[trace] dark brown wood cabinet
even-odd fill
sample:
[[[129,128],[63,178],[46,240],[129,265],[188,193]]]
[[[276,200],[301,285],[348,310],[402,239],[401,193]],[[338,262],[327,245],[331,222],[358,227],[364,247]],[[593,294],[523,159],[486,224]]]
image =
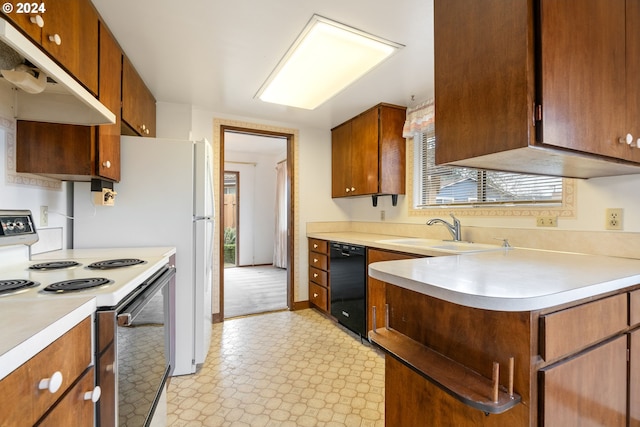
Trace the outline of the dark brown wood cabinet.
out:
[[[97,176],[114,181],[120,181],[120,148],[121,108],[122,52],[118,44],[106,26],[101,21],[100,28],[100,73],[99,100],[116,115],[116,120],[115,124],[97,126],[95,172]]]
[[[367,303],[367,332],[373,329],[372,307],[376,306],[376,327],[381,328],[385,326],[386,283],[367,275],[367,291],[366,295]],[[372,263],[376,262],[397,260],[418,258],[422,256],[407,253],[403,253],[373,248],[367,248],[367,266]]]
[[[156,137],[156,100],[125,54],[123,59],[122,82],[122,134],[129,135],[149,137]]]
[[[406,108],[388,104],[379,104],[344,123],[332,129],[332,198],[371,195],[396,195],[405,193],[405,140],[402,136],[402,130],[406,117]]]
[[[34,425],[44,414],[53,409],[49,414],[51,423],[43,421],[47,425],[71,425],[85,427],[94,426],[94,402],[84,400],[84,393],[94,391],[94,379],[93,370],[90,366],[92,359],[92,318],[85,319],[7,376],[0,383],[0,392],[4,398],[0,400],[0,425]],[[50,378],[55,371],[62,373],[62,384],[57,391],[39,390],[38,385],[41,379]],[[65,418],[67,422],[57,422]],[[78,378],[82,378],[78,384]]]
[[[640,172],[640,124],[637,118],[640,111],[640,41],[632,29],[640,23],[640,4],[623,0],[586,0],[578,7],[570,2],[521,0],[508,2],[492,0],[479,3],[472,0],[434,0],[436,145],[436,163],[521,172],[587,178]],[[632,145],[625,143],[628,134]]]
[[[613,426],[640,426],[640,347],[638,339],[639,323],[637,312],[640,308],[637,286],[617,293],[548,309],[528,312],[506,312],[472,308],[451,303],[386,283],[386,298],[390,308],[390,332],[385,330],[369,336],[375,343],[387,342],[385,417],[387,426],[415,425],[425,419],[438,426],[510,426],[532,427],[602,425]],[[521,400],[502,412],[485,414],[475,398],[464,394],[471,377],[466,376],[451,388],[442,384],[452,379],[460,368],[477,374],[491,384],[493,362],[500,363],[499,378],[500,390],[506,390],[509,382],[509,360],[512,356],[514,360],[513,391]],[[427,352],[438,353],[444,362],[421,367],[419,360]],[[491,386],[474,387],[485,398],[491,395]]]
[[[330,312],[330,299],[329,258],[329,248],[328,241],[310,238],[308,239],[309,245],[309,257],[308,261],[309,269],[309,300],[311,304],[326,314]]]
[[[26,4],[12,0],[14,13],[3,14],[35,42],[41,46],[47,53],[68,71],[94,95],[98,95],[98,44],[99,20],[97,11],[89,0],[73,0],[61,2],[52,2],[40,3],[47,9],[42,13],[21,14],[17,12],[19,4]]]

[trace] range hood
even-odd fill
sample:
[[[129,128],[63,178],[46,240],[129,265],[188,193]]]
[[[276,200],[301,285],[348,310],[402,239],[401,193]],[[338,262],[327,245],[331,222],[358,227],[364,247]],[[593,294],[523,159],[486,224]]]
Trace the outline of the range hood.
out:
[[[0,17],[0,40],[49,78],[44,90],[38,94],[28,93],[12,84],[5,78],[0,77],[0,84],[11,86],[14,90],[13,99],[9,101],[13,106],[15,118],[24,120],[68,124],[87,125],[114,124],[116,120],[115,115],[101,103],[87,90],[48,56],[36,45],[5,20]]]

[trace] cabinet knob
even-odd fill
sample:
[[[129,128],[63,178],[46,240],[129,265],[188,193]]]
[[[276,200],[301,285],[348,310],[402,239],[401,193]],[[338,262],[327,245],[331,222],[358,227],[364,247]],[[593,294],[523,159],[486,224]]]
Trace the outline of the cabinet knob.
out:
[[[624,137],[620,137],[619,139],[619,143],[625,143],[629,145],[632,145],[633,143],[633,136],[629,133]]]
[[[318,261],[317,257],[316,259],[315,257],[313,260],[314,263],[317,263]]]
[[[105,366],[105,371],[111,373],[115,373],[115,364],[109,364]]]
[[[313,248],[316,249],[318,248],[318,245],[317,244],[313,244]]]
[[[43,19],[40,15],[30,16],[30,21],[34,24],[41,28],[43,28],[44,24],[44,20]]]
[[[101,388],[100,386],[96,386],[92,391],[85,392],[83,396],[84,401],[90,400],[94,403],[95,403],[100,399],[101,395]]]
[[[347,188],[344,190],[348,193],[351,191],[349,190],[351,189]]]
[[[319,295],[316,293],[314,293],[314,298],[317,298]]]
[[[49,378],[41,379],[37,387],[41,390],[48,390],[52,394],[56,393],[60,388],[63,382],[63,376],[61,372],[57,371]]]
[[[57,34],[53,34],[55,35],[49,35],[49,41],[53,42],[54,43],[59,46],[60,44],[61,46],[61,37]]]
[[[111,166],[111,162],[110,161],[106,161],[102,163],[103,167],[108,168],[112,167]]]
[[[354,192],[355,190],[355,188],[353,187],[351,187],[351,192]]]
[[[316,274],[315,272],[313,275],[314,278],[317,278],[318,276],[317,272]]]

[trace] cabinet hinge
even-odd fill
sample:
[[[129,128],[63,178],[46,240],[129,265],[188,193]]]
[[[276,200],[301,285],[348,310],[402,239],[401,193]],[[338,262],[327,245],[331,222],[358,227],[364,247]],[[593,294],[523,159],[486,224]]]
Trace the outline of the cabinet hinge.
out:
[[[534,110],[534,121],[542,121],[542,105],[540,104],[536,104]]]

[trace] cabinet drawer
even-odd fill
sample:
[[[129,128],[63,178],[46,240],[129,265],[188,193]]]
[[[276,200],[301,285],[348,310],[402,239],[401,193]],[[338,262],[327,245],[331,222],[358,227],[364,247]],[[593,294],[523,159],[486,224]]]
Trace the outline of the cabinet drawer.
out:
[[[323,270],[328,270],[328,255],[313,252],[309,252],[309,262],[308,262],[310,267],[314,267]]]
[[[310,282],[309,285],[309,296],[310,302],[316,306],[324,311],[328,311],[327,300],[328,300],[327,295],[327,289],[318,285],[314,283]]]
[[[324,287],[328,287],[328,272],[313,267],[309,267],[309,280],[315,283]]]
[[[325,254],[328,253],[328,242],[323,240],[315,239],[309,239],[309,250],[312,251]]]
[[[85,370],[91,362],[91,318],[87,318],[21,366],[0,382],[0,414],[0,425],[33,425],[64,393]],[[55,393],[51,393],[47,390],[39,390],[38,385],[41,379],[49,378],[58,370],[62,375],[62,384]]]
[[[621,294],[575,307],[541,316],[540,321],[540,355],[547,362],[575,352],[624,330],[627,326],[627,294]]]
[[[640,323],[640,289],[629,293],[629,326],[635,326]]]
[[[87,427],[93,427],[94,423],[94,404],[91,399],[85,400],[84,396],[86,392],[90,392],[94,390],[94,371],[91,367],[82,378],[65,396],[45,418],[37,426],[44,427],[57,427],[62,426]]]

